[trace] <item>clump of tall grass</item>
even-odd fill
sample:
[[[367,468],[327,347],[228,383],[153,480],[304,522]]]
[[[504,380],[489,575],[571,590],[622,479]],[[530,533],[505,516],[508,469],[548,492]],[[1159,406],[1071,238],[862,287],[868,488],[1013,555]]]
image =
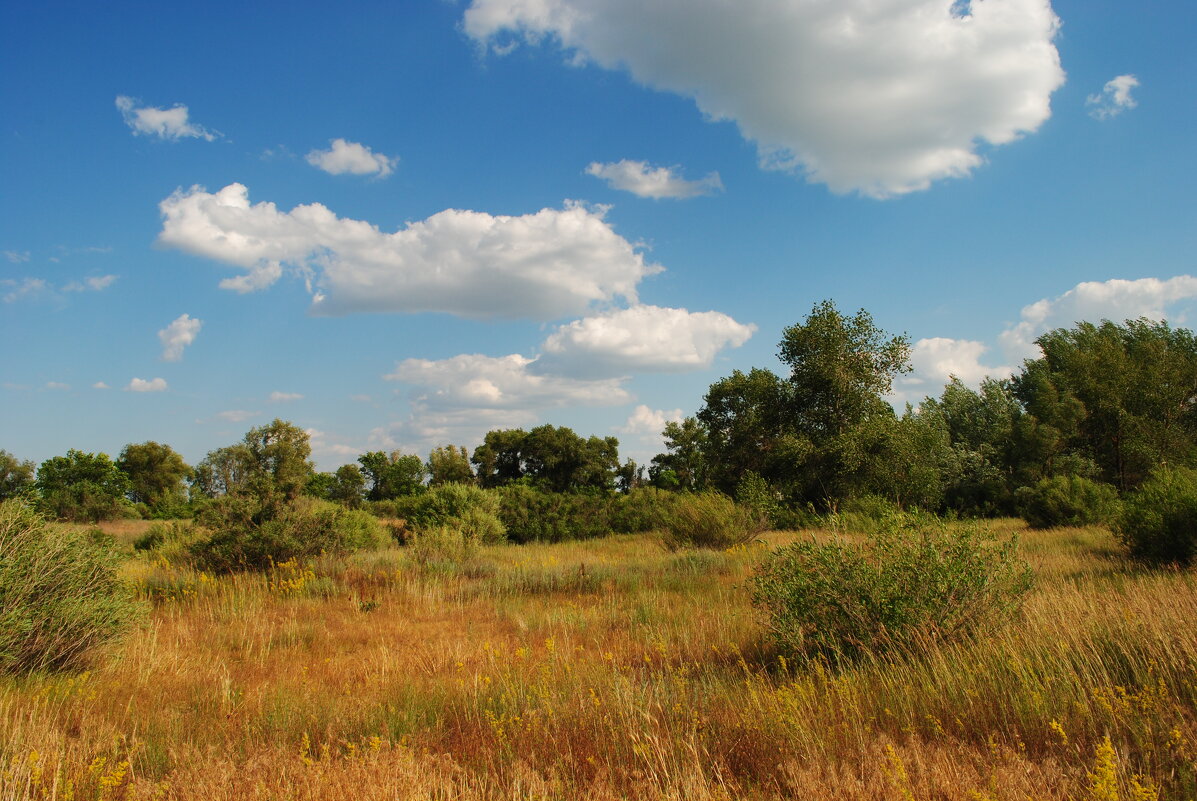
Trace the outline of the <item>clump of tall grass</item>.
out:
[[[137,620],[143,609],[117,575],[118,555],[84,531],[50,525],[20,501],[0,502],[0,672],[14,673],[82,667],[93,649],[120,636]]]
[[[670,552],[686,548],[704,548],[722,550],[752,541],[766,529],[767,521],[756,511],[740,505],[724,494],[717,492],[702,492],[679,496],[678,500],[662,510],[662,543]]]
[[[909,651],[922,646],[957,640],[996,625],[1016,609],[1032,586],[1032,570],[1018,557],[1016,540],[994,543],[978,524],[948,525],[923,521],[871,534],[864,543],[800,541],[776,550],[760,564],[752,582],[752,603],[764,614],[766,629],[778,648],[786,654],[829,657],[834,661],[890,651]]]

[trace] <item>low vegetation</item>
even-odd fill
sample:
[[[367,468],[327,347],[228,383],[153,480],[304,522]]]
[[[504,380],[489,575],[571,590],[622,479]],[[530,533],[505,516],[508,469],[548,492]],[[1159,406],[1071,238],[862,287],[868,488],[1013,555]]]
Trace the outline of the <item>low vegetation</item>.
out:
[[[39,670],[77,669],[86,665],[94,650],[126,632],[142,611],[132,592],[117,575],[118,556],[98,531],[52,527],[20,500],[0,502],[0,673],[21,674]]]
[[[263,571],[215,575],[130,546],[155,523],[112,528],[124,555],[123,577],[154,606],[152,614],[88,672],[50,672],[0,680],[0,799],[33,799],[392,798],[803,799],[1186,799],[1197,791],[1197,652],[1190,628],[1197,611],[1197,579],[1189,572],[1144,570],[1122,559],[1115,537],[1103,527],[1031,530],[1007,519],[983,524],[949,524],[925,538],[897,537],[890,552],[873,537],[844,529],[760,534],[758,544],[665,552],[652,534],[423,552],[419,544],[285,562]],[[1036,573],[1035,587],[986,622],[983,636],[941,637],[952,624],[950,614],[922,633],[917,650],[872,647],[849,661],[805,660],[773,638],[770,612],[752,605],[750,588],[805,543],[897,561],[887,578],[891,598],[911,598],[912,619],[925,620],[936,599],[986,597],[981,574],[1017,591],[1020,557]],[[1021,544],[1003,572],[1001,548],[1017,534]],[[968,592],[946,591],[959,579]]]

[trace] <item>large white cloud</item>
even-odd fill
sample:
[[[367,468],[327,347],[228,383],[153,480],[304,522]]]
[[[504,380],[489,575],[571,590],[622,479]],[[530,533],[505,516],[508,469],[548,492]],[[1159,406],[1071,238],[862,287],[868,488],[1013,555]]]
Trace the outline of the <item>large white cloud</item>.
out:
[[[1092,106],[1089,115],[1098,120],[1104,120],[1117,116],[1126,110],[1135,108],[1137,104],[1131,93],[1133,89],[1137,88],[1140,84],[1135,75],[1125,74],[1116,77],[1105,84],[1101,92],[1087,97],[1085,105]]]
[[[1034,340],[1041,334],[1057,328],[1069,328],[1079,321],[1098,322],[1105,319],[1120,323],[1126,320],[1144,317],[1155,320],[1185,321],[1187,308],[1176,305],[1197,298],[1197,277],[1183,275],[1167,279],[1147,278],[1134,280],[1114,279],[1103,282],[1084,282],[1053,299],[1044,298],[1023,308],[1020,321],[1007,328],[998,338],[1008,360],[1017,361],[1026,358],[1036,358],[1041,354]]]
[[[655,409],[643,404],[636,406],[623,425],[616,427],[616,431],[626,434],[653,437],[659,438],[666,424],[670,422],[681,422],[685,416],[682,409],[664,410]]]
[[[330,174],[376,175],[381,178],[390,175],[398,162],[398,158],[390,157],[372,151],[368,146],[338,138],[330,141],[330,148],[326,150],[314,149],[307,154],[306,159],[308,163]]]
[[[209,130],[189,120],[189,108],[179,103],[168,109],[149,106],[137,106],[138,101],[130,97],[121,95],[116,97],[115,103],[126,123],[135,135],[157,136],[162,139],[177,140],[183,138],[201,138],[207,141],[212,141],[222,135],[218,132]]]
[[[185,312],[174,320],[165,328],[159,331],[157,335],[163,347],[161,358],[165,361],[175,362],[181,360],[185,348],[194,342],[203,324],[201,320],[192,318]]]
[[[981,341],[937,337],[919,339],[912,347],[910,361],[912,369],[910,373],[897,378],[891,398],[896,403],[910,402],[916,404],[926,396],[938,396],[952,377],[958,378],[968,386],[977,387],[985,377],[1004,378],[1013,374],[1013,368],[1006,365],[989,366],[982,363],[982,358],[991,348]]]
[[[623,160],[613,163],[592,162],[586,169],[586,173],[604,180],[612,188],[633,193],[637,196],[656,199],[668,198],[683,199],[709,195],[723,190],[723,185],[718,173],[713,171],[701,180],[687,180],[678,175],[676,167],[653,167],[644,161]]]
[[[718,352],[727,347],[738,347],[746,342],[756,330],[756,326],[742,324],[727,315],[713,311],[693,313],[681,308],[665,308],[648,305],[637,306],[585,318],[562,326],[548,336],[542,346],[543,356],[532,366],[535,372],[591,378],[649,372],[679,372],[709,367]]]
[[[384,378],[417,386],[424,391],[415,397],[419,403],[442,408],[483,409],[543,409],[565,406],[608,405],[627,402],[630,398],[619,379],[583,380],[559,376],[538,374],[528,369],[536,360],[515,354],[499,357],[493,357],[475,354],[463,354],[442,360],[408,359],[397,364],[395,370]]]
[[[608,69],[624,68],[642,84],[691,97],[711,120],[735,120],[743,134],[757,144],[763,166],[799,170],[837,192],[856,191],[879,198],[923,189],[937,179],[967,175],[983,161],[977,151],[980,144],[1002,145],[1038,128],[1050,115],[1050,96],[1065,80],[1053,41],[1060,24],[1048,0],[844,0],[814,2],[809,0],[653,0],[473,0],[463,19],[469,36],[503,53],[520,38],[533,43],[552,36],[578,60],[591,60]]]
[[[490,430],[536,425],[545,410],[566,407],[621,405],[631,400],[620,379],[585,380],[537,374],[529,369],[535,360],[515,354],[499,357],[471,354],[464,354],[442,360],[408,359],[397,364],[395,370],[383,378],[411,385],[411,416],[406,420],[376,429],[370,440],[377,447],[401,447],[421,452],[432,446],[450,443],[476,443]]]
[[[319,314],[440,311],[473,318],[519,318],[550,319],[583,312],[590,304],[622,298],[634,303],[638,281],[661,268],[646,263],[636,246],[619,236],[604,219],[604,211],[574,203],[521,216],[497,216],[475,211],[447,210],[388,234],[368,222],[338,217],[318,202],[284,212],[268,201],[250,205],[247,187],[234,183],[212,194],[199,187],[177,191],[159,204],[164,220],[159,243],[243,268],[246,272],[221,284],[236,291],[251,291],[272,285],[287,267],[305,276],[316,289],[311,309]]]

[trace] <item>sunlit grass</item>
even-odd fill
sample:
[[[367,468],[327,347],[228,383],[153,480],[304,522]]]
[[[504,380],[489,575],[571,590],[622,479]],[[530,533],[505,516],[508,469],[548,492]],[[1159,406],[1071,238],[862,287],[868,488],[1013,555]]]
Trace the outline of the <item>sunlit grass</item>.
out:
[[[149,556],[130,556],[125,577],[155,606],[148,623],[86,673],[0,681],[0,798],[388,798],[965,799],[1192,798],[1197,794],[1197,637],[1197,579],[1190,573],[1129,569],[1104,528],[1026,532],[1018,521],[996,521],[998,534],[1020,533],[1024,554],[1038,572],[1038,587],[1014,624],[981,641],[930,649],[918,658],[865,661],[841,671],[787,662],[767,646],[744,587],[764,549],[809,534],[769,533],[764,543],[721,552],[668,552],[650,537],[621,536],[566,544],[486,547],[462,564],[420,566],[399,549],[277,567],[266,574],[214,577]]]

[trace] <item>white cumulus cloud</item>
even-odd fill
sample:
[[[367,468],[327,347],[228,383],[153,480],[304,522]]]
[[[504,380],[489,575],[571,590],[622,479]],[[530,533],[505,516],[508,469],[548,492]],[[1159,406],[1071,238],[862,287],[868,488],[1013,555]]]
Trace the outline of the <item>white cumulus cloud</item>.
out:
[[[463,354],[442,360],[408,359],[399,363],[384,379],[402,382],[412,387],[411,415],[408,420],[375,430],[370,441],[380,447],[401,447],[419,450],[449,442],[470,443],[480,441],[487,430],[534,425],[544,410],[565,407],[621,405],[631,400],[620,379],[582,380],[559,376],[538,375],[529,369],[535,360],[515,354],[497,357],[474,354]]]
[[[542,346],[543,355],[532,368],[536,372],[589,378],[647,372],[681,372],[709,367],[720,349],[743,345],[756,330],[756,326],[739,323],[727,315],[713,311],[693,313],[681,308],[666,308],[649,305],[639,305],[578,320],[562,326],[548,336]]]
[[[462,23],[467,35],[501,53],[521,40],[534,43],[555,39],[574,61],[592,61],[607,69],[626,69],[638,83],[692,98],[709,120],[734,120],[744,136],[756,143],[763,167],[797,171],[833,190],[883,197],[924,189],[938,179],[965,176],[982,163],[979,146],[1006,144],[1038,128],[1050,115],[1050,96],[1065,81],[1054,39],[1060,23],[1048,0],[836,0],[830,3],[807,0],[653,0],[473,0]]]
[[[389,157],[379,153],[375,153],[367,146],[340,138],[330,140],[329,150],[314,149],[307,154],[306,159],[308,163],[330,174],[376,175],[380,178],[390,175],[398,162],[398,158]]]
[[[211,142],[222,135],[218,132],[209,130],[189,120],[189,110],[186,105],[178,104],[168,109],[149,106],[139,106],[137,100],[128,96],[122,95],[116,97],[115,104],[120,111],[125,122],[136,135],[156,136],[161,139],[176,140],[183,138],[200,138]]]
[[[896,379],[891,399],[896,403],[910,402],[916,404],[927,396],[937,397],[953,376],[972,387],[978,387],[985,377],[1007,378],[1015,371],[1013,367],[1006,365],[990,366],[982,363],[982,358],[991,348],[981,341],[936,337],[919,339],[912,347],[910,359],[912,372]]]
[[[111,388],[103,381],[99,381],[92,384],[92,388],[102,390]]]
[[[615,428],[620,433],[650,437],[659,436],[668,422],[681,422],[685,416],[682,409],[664,410],[653,409],[647,405],[641,404],[636,407],[623,425]]]
[[[192,318],[185,312],[174,320],[165,328],[159,331],[157,335],[163,347],[161,358],[165,361],[176,362],[182,360],[183,350],[194,342],[203,324],[201,320]]]
[[[305,277],[314,290],[312,312],[319,314],[440,311],[471,318],[518,318],[551,319],[584,311],[590,304],[622,298],[635,303],[637,283],[661,268],[646,263],[636,246],[618,235],[604,218],[604,211],[574,203],[521,216],[497,216],[475,211],[448,209],[388,234],[368,222],[338,217],[318,202],[284,212],[268,201],[250,205],[247,187],[234,183],[213,194],[198,187],[177,191],[159,204],[164,220],[159,243],[239,267],[247,272],[221,284],[243,292],[267,287],[282,275],[284,266]]]
[[[134,377],[126,387],[126,391],[137,392],[161,392],[167,390],[167,383],[165,379],[159,377],[147,380]]]
[[[1126,320],[1144,317],[1155,320],[1184,321],[1188,307],[1176,304],[1197,299],[1197,277],[1182,274],[1168,279],[1146,278],[1133,280],[1113,279],[1103,282],[1084,282],[1053,299],[1044,298],[1023,308],[1020,320],[1001,333],[999,341],[1008,359],[1017,361],[1026,358],[1037,358],[1041,353],[1034,341],[1039,335],[1057,328],[1069,328],[1081,321],[1097,323],[1104,319],[1120,323]]]
[[[653,167],[644,161],[622,160],[614,163],[594,162],[588,165],[585,172],[603,180],[612,188],[633,193],[638,196],[656,199],[666,198],[683,199],[707,195],[722,191],[723,187],[719,174],[714,171],[701,180],[687,180],[678,175],[675,167]]]
[[[1089,95],[1085,104],[1092,107],[1089,113],[1093,118],[1100,120],[1109,119],[1137,106],[1137,102],[1130,93],[1141,84],[1135,76],[1130,74],[1124,74],[1116,77],[1106,83],[1100,93]]]

